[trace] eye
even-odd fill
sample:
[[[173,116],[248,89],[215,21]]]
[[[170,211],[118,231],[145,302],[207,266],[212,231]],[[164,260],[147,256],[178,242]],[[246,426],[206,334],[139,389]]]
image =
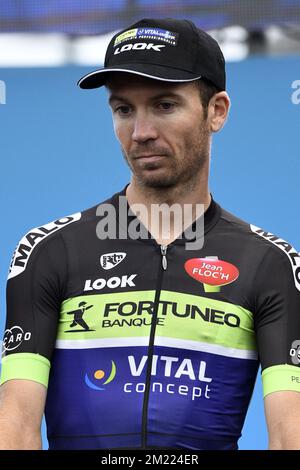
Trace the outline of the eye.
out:
[[[162,109],[164,111],[172,111],[174,109],[175,105],[175,103],[174,102],[166,101],[161,101],[160,103],[159,101],[158,107]]]
[[[119,105],[114,108],[114,113],[116,113],[120,115],[128,115],[130,111],[130,106],[128,105]]]

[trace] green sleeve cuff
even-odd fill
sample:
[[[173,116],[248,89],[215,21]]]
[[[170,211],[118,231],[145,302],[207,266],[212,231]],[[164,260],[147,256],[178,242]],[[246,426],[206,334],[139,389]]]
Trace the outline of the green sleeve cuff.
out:
[[[4,357],[2,361],[0,385],[9,380],[16,379],[25,379],[34,381],[40,383],[46,387],[48,386],[50,367],[50,361],[41,355],[32,353],[16,353]]]
[[[300,367],[286,364],[281,365],[273,366],[267,368],[262,372],[263,394],[264,398],[268,394],[277,391],[295,391],[300,392]]]

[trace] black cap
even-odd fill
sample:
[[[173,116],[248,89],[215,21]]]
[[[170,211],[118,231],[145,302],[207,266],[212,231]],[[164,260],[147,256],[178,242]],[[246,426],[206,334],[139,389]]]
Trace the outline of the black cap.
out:
[[[114,35],[108,46],[105,57],[104,68],[93,71],[82,77],[78,82],[79,87],[86,89],[101,87],[106,83],[110,72],[126,72],[144,76],[155,79],[172,82],[188,82],[204,77],[215,85],[220,91],[225,89],[225,60],[218,43],[204,31],[198,28],[190,20],[177,20],[169,19],[143,19]]]

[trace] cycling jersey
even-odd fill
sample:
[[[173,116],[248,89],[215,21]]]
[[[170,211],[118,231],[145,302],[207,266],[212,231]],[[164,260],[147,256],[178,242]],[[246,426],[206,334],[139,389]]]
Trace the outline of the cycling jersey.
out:
[[[127,188],[95,207],[31,230],[20,241],[13,256],[7,287],[7,315],[1,383],[11,379],[26,379],[38,382],[48,387],[45,415],[50,449],[158,448],[209,449],[236,449],[253,389],[258,369],[261,363],[264,395],[281,390],[300,391],[300,257],[290,244],[272,234],[239,219],[222,209],[213,199],[204,216],[204,243],[202,248],[186,249],[187,237],[185,233],[167,246],[160,246],[152,237],[134,239],[127,236],[130,224],[139,221],[132,212],[125,221],[120,215],[119,203]],[[104,215],[98,215],[109,204],[116,212],[116,238],[99,239],[99,230],[104,232]]]

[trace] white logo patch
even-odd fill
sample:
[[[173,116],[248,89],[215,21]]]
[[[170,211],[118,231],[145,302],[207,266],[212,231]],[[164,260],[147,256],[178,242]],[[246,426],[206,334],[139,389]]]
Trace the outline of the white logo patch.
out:
[[[123,52],[133,50],[153,50],[157,52],[161,52],[161,48],[163,48],[167,46],[165,45],[155,45],[152,43],[137,43],[133,44],[127,44],[122,46],[121,48],[117,47],[113,54],[116,55]]]
[[[294,340],[291,346],[290,353],[291,359],[294,365],[299,365],[300,363],[300,340]]]
[[[38,227],[31,230],[21,239],[19,243],[14,252],[10,266],[8,277],[10,279],[20,274],[25,270],[30,256],[36,246],[44,239],[52,233],[59,230],[64,227],[80,219],[81,217],[81,212],[65,217],[49,223],[43,226]]]
[[[271,233],[267,232],[260,228],[256,226],[251,224],[250,226],[252,231],[268,241],[282,250],[286,254],[289,259],[293,272],[295,285],[298,291],[300,291],[300,254],[286,241],[282,239]]]
[[[18,326],[15,326],[10,329],[8,329],[4,332],[3,347],[3,352],[6,351],[10,351],[14,350],[19,347],[22,343],[23,341],[27,341],[30,340],[31,336],[31,332],[27,332],[25,333],[22,328]]]
[[[94,281],[90,280],[86,280],[85,282],[84,291],[100,290],[106,287],[110,289],[114,289],[119,287],[123,288],[128,287],[135,287],[135,283],[133,281],[137,274],[133,274],[131,275],[124,275],[120,278],[121,277],[112,277],[108,280],[101,278]]]
[[[126,255],[126,253],[122,252],[115,252],[113,253],[107,253],[101,256],[100,259],[100,263],[103,269],[108,270],[113,268],[119,264],[125,259]]]

